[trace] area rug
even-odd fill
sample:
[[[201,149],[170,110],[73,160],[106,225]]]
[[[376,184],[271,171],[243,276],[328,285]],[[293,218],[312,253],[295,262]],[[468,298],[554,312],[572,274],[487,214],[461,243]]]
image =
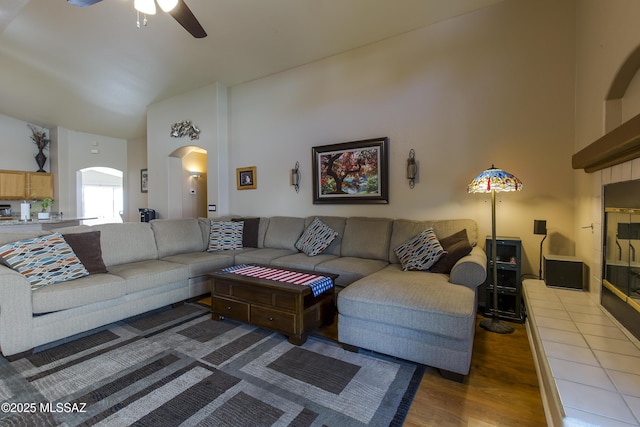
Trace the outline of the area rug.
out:
[[[312,335],[302,347],[290,344],[283,335],[228,320],[213,322],[206,307],[196,304],[184,304],[128,319],[45,348],[40,348],[31,356],[11,362],[0,357],[0,425],[31,426],[129,426],[378,426],[401,425],[424,372],[423,366],[367,352],[349,353],[332,341]]]

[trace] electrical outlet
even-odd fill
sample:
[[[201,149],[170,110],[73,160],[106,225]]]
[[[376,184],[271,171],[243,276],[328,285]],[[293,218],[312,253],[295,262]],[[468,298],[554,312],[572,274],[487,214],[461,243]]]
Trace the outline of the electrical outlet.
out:
[[[216,205],[208,205],[208,211],[211,212],[216,212]]]

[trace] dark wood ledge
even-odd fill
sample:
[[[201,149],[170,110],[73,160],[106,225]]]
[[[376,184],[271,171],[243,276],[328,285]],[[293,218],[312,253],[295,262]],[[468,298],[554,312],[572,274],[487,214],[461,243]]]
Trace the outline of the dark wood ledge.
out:
[[[572,160],[572,165],[574,169],[583,169],[587,172],[590,173],[625,162],[640,157],[640,114],[639,114],[603,136],[588,146],[573,155]]]

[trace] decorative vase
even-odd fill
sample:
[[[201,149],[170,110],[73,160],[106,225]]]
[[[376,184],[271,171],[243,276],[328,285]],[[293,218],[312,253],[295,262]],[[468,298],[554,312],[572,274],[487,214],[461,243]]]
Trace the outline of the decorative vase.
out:
[[[42,149],[39,149],[38,153],[35,157],[35,159],[39,168],[36,172],[47,172],[44,170],[44,166],[46,162],[47,158]]]
[[[50,219],[50,213],[48,212],[39,212],[37,215],[39,220],[46,220]]]

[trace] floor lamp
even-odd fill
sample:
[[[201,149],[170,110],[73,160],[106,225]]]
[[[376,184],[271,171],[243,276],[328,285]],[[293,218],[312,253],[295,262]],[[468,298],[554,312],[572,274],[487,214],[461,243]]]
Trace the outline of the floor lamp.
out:
[[[542,278],[542,253],[544,240],[546,239],[547,235],[546,220],[534,220],[534,235],[544,235],[540,243],[539,267],[539,274],[538,279],[541,280]]]
[[[492,164],[492,167],[484,171],[474,178],[468,186],[468,193],[491,193],[492,223],[492,238],[491,259],[493,291],[493,297],[492,318],[481,321],[480,326],[488,331],[503,334],[508,334],[514,332],[514,328],[499,319],[498,300],[498,292],[496,244],[496,217],[495,192],[501,192],[518,191],[522,190],[522,182],[515,176],[505,171],[495,168]]]

